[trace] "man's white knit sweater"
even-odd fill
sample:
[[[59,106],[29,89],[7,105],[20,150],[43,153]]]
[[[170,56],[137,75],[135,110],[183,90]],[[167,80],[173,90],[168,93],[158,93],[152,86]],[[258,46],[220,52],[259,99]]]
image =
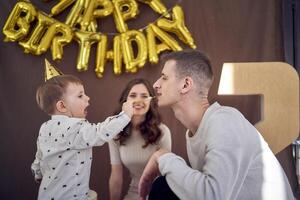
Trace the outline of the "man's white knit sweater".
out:
[[[188,131],[186,135],[188,156],[191,167],[188,166],[183,159],[172,153],[167,153],[158,159],[160,172],[165,176],[170,187],[177,196],[183,200],[283,200],[289,200],[294,199],[289,183],[285,174],[279,163],[263,138],[253,125],[248,122],[240,112],[233,108],[229,107],[221,106],[217,103],[213,103],[206,111],[194,137],[189,137]]]

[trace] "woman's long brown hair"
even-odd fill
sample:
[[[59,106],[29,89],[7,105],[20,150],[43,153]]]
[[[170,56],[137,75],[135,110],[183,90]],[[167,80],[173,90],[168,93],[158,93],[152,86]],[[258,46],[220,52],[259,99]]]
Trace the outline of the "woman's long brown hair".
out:
[[[145,141],[143,148],[147,147],[150,144],[155,144],[160,137],[161,135],[161,131],[159,127],[159,126],[161,122],[161,117],[158,111],[158,106],[156,98],[152,98],[150,102],[150,107],[147,113],[146,114],[145,119],[138,127]],[[153,88],[149,82],[147,80],[143,79],[134,79],[127,84],[125,88],[121,94],[119,101],[119,107],[116,113],[118,113],[121,111],[123,103],[126,101],[130,91],[132,87],[138,84],[144,84],[147,89],[151,97],[155,97],[155,92]],[[119,141],[120,145],[125,145],[125,142],[131,134],[132,130],[132,123],[130,123],[122,130],[124,131],[120,132],[115,140]]]

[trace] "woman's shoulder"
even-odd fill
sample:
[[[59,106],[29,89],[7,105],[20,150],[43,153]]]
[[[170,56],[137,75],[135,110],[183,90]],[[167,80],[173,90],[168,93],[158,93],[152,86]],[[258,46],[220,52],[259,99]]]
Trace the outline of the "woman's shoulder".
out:
[[[119,147],[120,145],[119,141],[117,139],[116,141],[116,137],[112,139],[113,140],[108,141],[108,145],[111,146]]]
[[[163,123],[161,123],[157,126],[162,130],[167,129],[169,129],[168,126]]]
[[[158,127],[160,128],[162,135],[162,136],[166,134],[169,135],[170,135],[170,129],[168,128],[169,127],[164,124],[162,122],[161,125],[160,123]]]
[[[170,130],[165,124],[161,123],[159,126],[161,130],[161,135],[158,141],[158,144],[159,148],[163,148],[166,149],[171,150],[171,135]]]

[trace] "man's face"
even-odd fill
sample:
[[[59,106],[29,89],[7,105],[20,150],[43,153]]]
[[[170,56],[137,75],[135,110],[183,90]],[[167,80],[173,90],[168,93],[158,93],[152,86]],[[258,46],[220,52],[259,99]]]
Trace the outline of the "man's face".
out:
[[[158,105],[161,106],[172,106],[177,103],[180,99],[180,93],[182,81],[177,78],[176,73],[176,61],[172,60],[168,60],[165,64],[162,71],[161,76],[154,84],[153,86],[156,91],[156,93],[158,101]]]

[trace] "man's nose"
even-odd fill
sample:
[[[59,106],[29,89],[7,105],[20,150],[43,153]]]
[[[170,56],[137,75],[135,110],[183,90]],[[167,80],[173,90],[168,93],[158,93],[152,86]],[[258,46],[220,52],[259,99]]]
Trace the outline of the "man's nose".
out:
[[[155,88],[159,88],[158,84],[159,80],[158,79],[155,83],[154,81],[153,88],[157,89]]]

